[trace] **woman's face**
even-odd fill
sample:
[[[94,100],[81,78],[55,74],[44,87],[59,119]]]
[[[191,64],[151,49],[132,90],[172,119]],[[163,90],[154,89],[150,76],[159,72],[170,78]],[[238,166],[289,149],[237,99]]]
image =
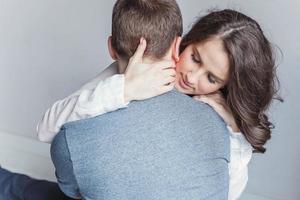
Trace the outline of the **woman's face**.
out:
[[[195,95],[200,94],[208,94],[216,91],[223,87],[227,83],[229,75],[229,59],[223,47],[222,41],[218,39],[212,39],[201,43],[195,44],[191,44],[185,48],[185,50],[180,54],[179,61],[176,65],[176,81],[175,86],[177,90],[183,93]]]

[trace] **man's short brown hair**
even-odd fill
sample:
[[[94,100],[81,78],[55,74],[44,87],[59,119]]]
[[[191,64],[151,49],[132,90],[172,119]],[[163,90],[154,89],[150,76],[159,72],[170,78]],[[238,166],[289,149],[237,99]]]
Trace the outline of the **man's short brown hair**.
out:
[[[165,56],[176,36],[182,36],[182,16],[178,5],[175,0],[117,0],[113,8],[112,21],[112,46],[120,57],[127,60],[133,55],[138,45],[140,38],[143,37],[147,40],[147,48],[145,54],[154,58],[159,59]]]

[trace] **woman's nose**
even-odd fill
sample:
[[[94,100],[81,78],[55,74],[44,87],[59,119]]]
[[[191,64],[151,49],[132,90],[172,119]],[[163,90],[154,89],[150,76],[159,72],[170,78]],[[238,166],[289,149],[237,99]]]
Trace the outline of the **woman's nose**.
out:
[[[194,85],[197,84],[200,77],[202,73],[202,71],[201,73],[198,69],[197,71],[192,71],[187,73],[187,81],[190,85]]]
[[[195,83],[195,77],[193,76],[193,72],[189,72],[187,75],[187,83],[190,85],[194,85]]]

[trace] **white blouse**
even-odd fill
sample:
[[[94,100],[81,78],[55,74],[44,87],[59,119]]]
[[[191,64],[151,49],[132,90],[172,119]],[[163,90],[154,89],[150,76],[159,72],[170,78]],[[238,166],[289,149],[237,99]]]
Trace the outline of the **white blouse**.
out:
[[[124,101],[124,91],[125,79],[123,74],[117,74],[118,70],[117,63],[113,63],[91,81],[86,84],[77,91],[64,99],[56,101],[46,112],[37,127],[38,139],[43,142],[51,143],[56,134],[57,134],[64,123],[93,117],[122,108],[127,107],[129,103]],[[242,133],[234,133],[228,125],[227,127],[230,133],[230,152],[229,175],[230,179],[229,184],[229,194],[228,199],[231,200],[238,199],[242,192],[244,190],[248,180],[248,167],[247,167],[252,155],[252,147],[246,140]]]

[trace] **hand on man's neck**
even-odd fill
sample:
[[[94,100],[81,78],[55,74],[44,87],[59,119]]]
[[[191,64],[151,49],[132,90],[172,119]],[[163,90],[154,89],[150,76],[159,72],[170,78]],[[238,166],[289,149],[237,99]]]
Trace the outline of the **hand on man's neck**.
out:
[[[158,62],[164,60],[174,61],[174,60],[171,55],[168,55],[167,53],[167,55],[160,59],[153,58],[148,56],[144,58],[143,59],[143,63],[150,64],[155,64],[153,63]],[[118,67],[118,73],[120,74],[124,74],[126,70],[128,64],[128,60],[119,59],[115,60],[117,61]]]

